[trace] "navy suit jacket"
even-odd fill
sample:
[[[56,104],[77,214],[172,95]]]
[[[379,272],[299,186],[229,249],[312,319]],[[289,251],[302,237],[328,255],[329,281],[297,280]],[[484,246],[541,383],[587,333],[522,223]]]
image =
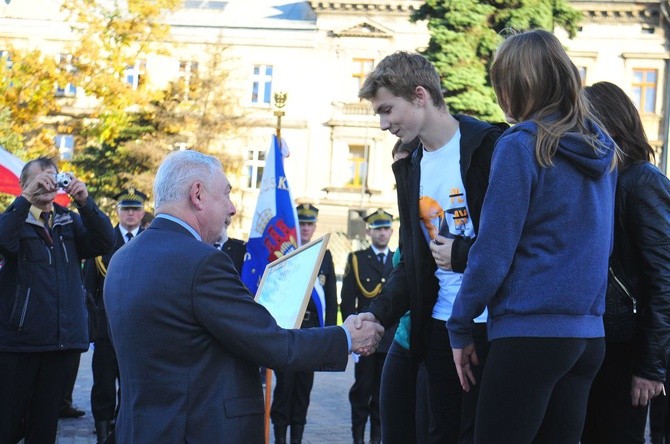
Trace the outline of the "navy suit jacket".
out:
[[[264,439],[263,424],[264,404],[258,365],[278,370],[345,370],[348,356],[346,332],[339,326],[320,329],[286,330],[280,328],[266,309],[255,302],[240,280],[231,260],[224,252],[195,239],[190,232],[175,222],[157,217],[145,232],[119,250],[111,259],[105,284],[104,297],[111,334],[119,365],[122,397],[116,429],[117,443],[262,443]]]

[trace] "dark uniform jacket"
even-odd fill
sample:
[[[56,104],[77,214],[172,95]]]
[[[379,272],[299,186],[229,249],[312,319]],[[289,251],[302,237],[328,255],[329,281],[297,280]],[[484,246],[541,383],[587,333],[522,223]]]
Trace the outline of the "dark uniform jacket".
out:
[[[318,273],[317,278],[324,291],[325,307],[325,326],[336,325],[337,321],[337,288],[335,268],[330,250],[326,250]],[[311,296],[306,311],[305,318],[300,328],[320,326],[317,316],[316,306]]]
[[[400,218],[400,243],[403,249],[402,259],[391,275],[378,298],[368,308],[380,321],[384,327],[395,325],[406,310],[411,310],[410,350],[415,361],[422,361],[425,354],[425,336],[437,297],[439,286],[435,273],[437,267],[423,233],[419,216],[420,163],[423,151],[421,146],[409,156],[396,162],[392,166],[396,180]],[[486,191],[494,146],[506,125],[495,126],[467,116],[453,115],[459,122],[461,135],[460,146],[460,164],[461,176],[466,192],[468,208],[476,233],[478,229],[481,209]],[[467,263],[467,256],[474,239],[456,237],[452,247],[452,270],[463,273]]]
[[[229,238],[223,245],[221,248],[222,251],[228,255],[231,259],[239,275],[241,272],[246,252],[246,242],[242,240],[233,238]]]
[[[228,255],[198,240],[184,227],[159,215],[141,236],[124,246],[112,257],[105,283],[104,299],[111,333],[119,365],[122,397],[115,429],[117,443],[167,442],[260,444],[264,442],[263,425],[264,401],[258,366],[287,371],[343,371],[348,361],[347,335],[340,326],[297,330],[280,329],[267,309],[255,301],[241,281]]]
[[[89,317],[90,340],[94,341],[98,339],[109,339],[109,336],[106,313],[104,308],[103,295],[104,278],[95,262],[101,260],[105,271],[113,254],[119,249],[125,245],[125,240],[117,224],[114,230],[115,231],[116,241],[113,249],[110,253],[97,258],[86,260],[83,270],[84,278],[84,286],[87,296],[87,302]],[[144,230],[140,227],[138,234]]]
[[[665,381],[668,362],[668,351],[670,347],[670,181],[656,167],[649,163],[632,164],[619,173],[616,194],[614,248],[611,258],[604,321],[606,340],[610,342],[632,342],[634,346],[632,369],[635,375],[651,380]]]
[[[37,352],[63,350],[87,350],[89,345],[86,308],[81,273],[81,259],[94,257],[109,252],[114,246],[114,232],[109,218],[101,212],[90,197],[84,206],[78,209],[79,215],[55,203],[50,243],[41,220],[37,222],[30,212],[31,202],[19,196],[0,217],[0,352]]]
[[[346,265],[341,292],[341,305],[342,319],[344,320],[350,315],[367,311],[372,301],[376,299],[375,288],[379,285],[384,286],[393,268],[392,259],[393,251],[389,250],[385,258],[384,264],[380,263],[373,249],[369,247],[349,254]],[[387,352],[395,333],[395,324],[390,324],[387,328],[382,340],[378,347],[376,352]],[[354,256],[357,260],[358,276],[353,263]],[[367,297],[359,286],[358,281],[368,293]]]

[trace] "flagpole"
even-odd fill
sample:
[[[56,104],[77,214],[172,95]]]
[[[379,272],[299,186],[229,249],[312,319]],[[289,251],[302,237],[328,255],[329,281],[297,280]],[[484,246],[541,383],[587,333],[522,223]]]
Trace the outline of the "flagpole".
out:
[[[270,413],[272,397],[272,370],[266,367],[265,382],[265,444],[269,444],[270,438]],[[281,142],[281,120],[285,113],[283,109],[286,103],[287,97],[287,92],[277,92],[274,94],[275,106],[276,110],[274,111],[274,115],[277,119],[276,130],[277,143],[281,150],[282,147]]]

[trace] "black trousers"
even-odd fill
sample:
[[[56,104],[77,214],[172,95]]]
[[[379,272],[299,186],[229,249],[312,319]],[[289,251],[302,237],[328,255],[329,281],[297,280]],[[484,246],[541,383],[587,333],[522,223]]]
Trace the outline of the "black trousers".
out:
[[[471,387],[470,392],[463,392],[456,370],[445,321],[435,319],[431,319],[425,363],[427,372],[427,384],[429,415],[428,443],[435,444],[453,444],[458,443],[469,444],[474,441],[475,418],[477,409],[477,398],[483,371],[487,358],[489,347],[486,331],[486,323],[476,323],[473,332],[476,350],[481,365],[473,367],[473,372],[477,380],[477,384]]]
[[[58,420],[68,378],[68,370],[79,351],[55,351],[53,352],[40,352],[20,353],[0,352],[0,424],[0,443],[15,443],[24,435],[26,444],[54,443],[56,438]]]
[[[652,399],[650,403],[649,419],[650,427],[650,432],[652,444],[670,444],[670,397],[664,395],[660,395]],[[670,394],[670,386],[666,380],[665,387],[666,393]]]
[[[590,391],[584,428],[581,444],[644,444],[647,412],[648,407],[632,407],[631,389],[633,354],[632,344],[626,343],[607,343],[604,361],[594,380]]]
[[[603,360],[605,349],[604,339],[515,337],[492,340],[480,388],[475,427],[475,444],[531,444],[579,444],[583,427],[589,391],[593,380]]]
[[[426,371],[423,362],[416,369],[412,363],[410,351],[403,348],[398,342],[393,341],[385,360],[383,368],[380,392],[380,411],[382,434],[382,443],[387,444],[402,444],[423,443],[427,442],[428,417]]]
[[[314,378],[314,372],[275,372],[276,378],[276,382],[271,409],[271,416],[272,422],[275,427],[302,426],[306,425],[306,420]]]
[[[65,389],[63,402],[61,406],[61,410],[66,409],[73,406],[73,392],[77,377],[80,363],[81,353],[76,353],[78,354],[73,355],[68,366],[67,372]]]
[[[276,382],[271,409],[271,419],[274,427],[304,426],[306,422],[307,413],[310,401],[310,397],[314,379],[314,372],[275,372]],[[305,312],[306,318],[301,325],[301,328],[312,328],[319,327],[319,320],[308,311]]]
[[[91,391],[91,405],[93,416],[96,421],[109,420],[113,420],[116,414],[117,400],[117,381],[119,377],[119,370],[116,355],[110,340],[106,338],[100,338],[95,341],[92,360],[92,365],[93,383]]]
[[[373,355],[365,357],[361,356],[356,364],[354,373],[355,381],[349,392],[349,398],[351,406],[352,424],[352,431],[354,439],[359,439],[363,438],[366,424],[369,416],[370,420],[370,434],[371,440],[377,440],[381,439],[381,430],[380,409],[379,404],[381,379],[386,353],[374,353]]]

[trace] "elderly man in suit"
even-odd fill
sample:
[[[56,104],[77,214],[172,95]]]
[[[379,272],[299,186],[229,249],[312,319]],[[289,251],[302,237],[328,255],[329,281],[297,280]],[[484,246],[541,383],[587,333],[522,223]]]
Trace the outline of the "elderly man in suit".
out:
[[[113,254],[143,231],[141,222],[145,213],[144,206],[147,195],[131,187],[120,192],[114,197],[117,202],[117,214],[119,221],[115,228],[116,238],[114,249],[111,253],[93,259],[87,260],[84,266],[84,285],[89,297],[90,338],[94,345],[92,361],[93,384],[91,390],[91,410],[94,418],[98,444],[103,444],[112,431],[116,414],[118,369],[116,355],[109,337],[107,318],[103,301],[103,288],[108,265]]]
[[[314,329],[288,330],[280,328],[267,310],[255,302],[239,278],[228,255],[211,245],[227,239],[227,228],[236,210],[230,199],[231,186],[218,160],[195,151],[185,150],[170,154],[157,170],[154,187],[156,218],[144,233],[113,255],[106,278],[104,296],[112,339],[119,363],[122,398],[116,429],[117,442],[206,443],[263,443],[263,398],[258,365],[280,370],[345,370],[349,350],[372,353],[384,330],[365,318],[354,323],[355,316],[347,319],[343,325]]]

